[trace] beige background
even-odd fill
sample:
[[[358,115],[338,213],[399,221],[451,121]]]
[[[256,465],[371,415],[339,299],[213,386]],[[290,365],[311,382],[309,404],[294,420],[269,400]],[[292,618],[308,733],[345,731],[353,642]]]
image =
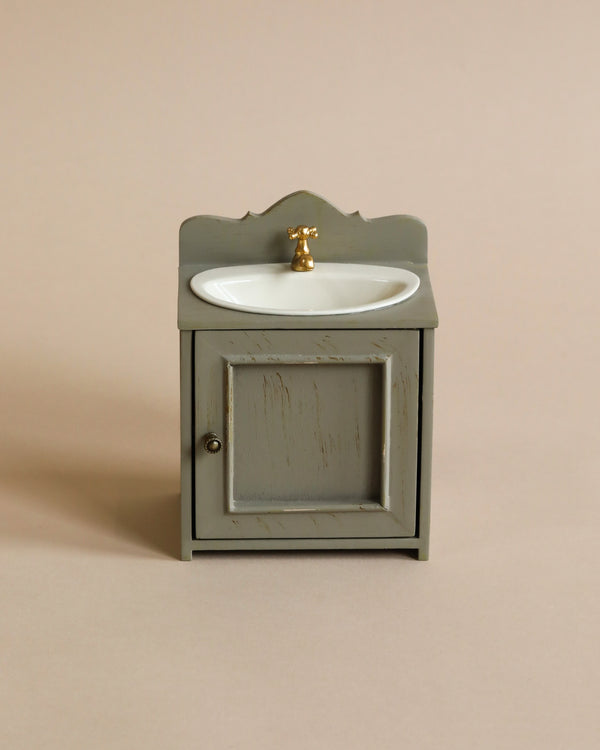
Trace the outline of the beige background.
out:
[[[429,748],[592,749],[598,743],[599,656],[598,261],[600,6],[593,0],[409,2],[198,2],[4,2],[2,11],[1,230],[0,747],[9,749],[134,748]],[[406,212],[423,218],[430,230],[430,266],[442,324],[437,337],[432,560],[422,564],[398,553],[206,555],[184,564],[178,560],[178,340],[175,326],[177,237],[180,220],[199,212],[241,217],[301,187],[320,193],[342,209],[372,216]]]

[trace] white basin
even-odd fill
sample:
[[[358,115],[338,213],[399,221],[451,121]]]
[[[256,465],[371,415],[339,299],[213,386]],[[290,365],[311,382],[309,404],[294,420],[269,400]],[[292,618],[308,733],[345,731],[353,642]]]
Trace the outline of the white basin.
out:
[[[254,313],[301,316],[318,315],[332,315],[363,312],[383,308],[405,300],[415,293],[420,283],[419,277],[411,271],[399,268],[371,265],[335,263],[321,263],[317,261],[314,270],[307,272],[293,272],[289,263],[260,264],[217,268],[198,273],[191,279],[190,287],[197,296],[210,303],[226,308]]]

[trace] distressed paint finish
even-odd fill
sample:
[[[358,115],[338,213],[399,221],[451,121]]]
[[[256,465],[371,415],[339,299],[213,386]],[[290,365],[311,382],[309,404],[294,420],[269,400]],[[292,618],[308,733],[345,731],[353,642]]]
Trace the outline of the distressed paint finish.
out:
[[[341,504],[358,509],[382,509],[382,406],[385,383],[382,363],[312,364],[286,363],[255,363],[230,366],[232,417],[227,447],[231,454],[229,512],[278,511],[282,505],[292,510],[310,509],[335,512]]]
[[[412,536],[415,530],[416,504],[419,370],[419,335],[417,331],[353,332],[217,332],[207,331],[195,333],[196,432],[198,442],[209,431],[223,436],[223,450],[214,456],[196,448],[196,538],[232,538]]]

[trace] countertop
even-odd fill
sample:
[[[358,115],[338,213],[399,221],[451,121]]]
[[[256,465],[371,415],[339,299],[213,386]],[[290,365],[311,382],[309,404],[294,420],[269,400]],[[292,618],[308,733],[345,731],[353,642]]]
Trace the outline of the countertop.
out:
[[[243,312],[220,307],[204,301],[195,295],[190,288],[190,280],[197,273],[215,267],[215,264],[186,264],[179,267],[178,326],[181,330],[286,329],[388,329],[407,328],[412,329],[437,327],[438,319],[427,264],[379,261],[377,265],[402,267],[412,271],[420,277],[419,289],[409,299],[391,306],[368,312],[336,315],[294,316],[271,315]]]

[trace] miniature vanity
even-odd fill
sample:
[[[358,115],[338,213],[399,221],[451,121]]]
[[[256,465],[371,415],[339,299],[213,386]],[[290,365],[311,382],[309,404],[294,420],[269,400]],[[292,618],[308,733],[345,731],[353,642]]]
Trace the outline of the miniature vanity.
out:
[[[313,193],[302,191],[286,197],[261,214],[249,214],[238,220],[206,215],[185,220],[180,230],[179,317],[181,364],[181,489],[182,559],[190,560],[194,550],[412,548],[421,560],[428,559],[432,420],[433,340],[437,317],[427,269],[427,238],[425,226],[412,216],[391,216],[368,220],[356,213],[347,215]]]

